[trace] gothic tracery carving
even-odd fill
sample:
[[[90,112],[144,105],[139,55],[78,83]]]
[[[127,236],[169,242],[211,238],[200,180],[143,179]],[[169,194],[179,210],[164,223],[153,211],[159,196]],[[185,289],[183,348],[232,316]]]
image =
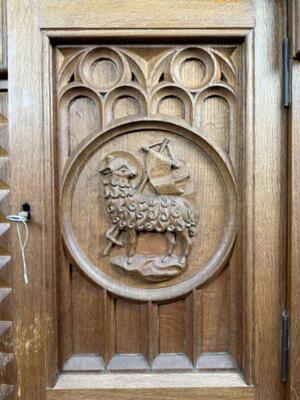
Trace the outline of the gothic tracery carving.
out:
[[[99,115],[99,129],[103,129],[114,124],[135,118],[151,117],[155,116],[166,117],[186,123],[196,129],[206,130],[205,121],[205,101],[213,96],[224,100],[228,106],[228,116],[232,125],[235,118],[235,107],[237,75],[234,64],[229,56],[217,48],[205,46],[164,48],[150,59],[146,59],[133,48],[101,46],[103,47],[76,48],[62,63],[59,74],[59,96],[63,107],[67,107],[74,96],[81,95],[89,97],[95,102]],[[228,152],[229,140],[224,141],[220,137],[220,143]],[[235,130],[233,124],[230,130]]]

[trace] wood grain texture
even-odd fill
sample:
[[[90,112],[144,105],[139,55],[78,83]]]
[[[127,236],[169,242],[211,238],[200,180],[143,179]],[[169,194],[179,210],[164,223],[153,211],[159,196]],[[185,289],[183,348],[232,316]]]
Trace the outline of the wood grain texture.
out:
[[[67,0],[60,1],[54,0],[43,0],[40,2],[39,17],[39,26],[42,28],[81,28],[85,29],[96,28],[196,28],[244,28],[253,27],[254,22],[253,13],[253,2],[250,0],[238,0],[240,1],[229,0],[221,1],[209,0],[200,3],[196,0],[190,1],[179,0],[176,7],[172,7],[173,1],[151,0],[146,4],[141,0],[128,0],[120,2],[116,0],[106,0],[101,2],[101,9],[97,0],[86,0],[83,8],[80,3]],[[169,18],[163,18],[167,11]]]
[[[298,59],[300,59],[300,1],[298,0],[294,0],[293,7],[293,16],[292,14],[293,22],[292,20],[293,28],[293,50],[294,56]]]
[[[117,299],[116,304],[116,313],[115,317],[116,319],[116,353],[121,353],[125,354],[130,353],[138,353],[142,354],[145,352],[144,341],[144,334],[147,321],[147,316],[146,312],[147,305],[126,301],[122,299]]]
[[[254,78],[253,74],[254,70],[254,31],[248,35],[245,44],[245,52],[247,75],[245,82],[245,90],[247,94],[247,100],[245,106],[245,128],[244,145],[247,150],[244,156],[244,174],[245,184],[243,196],[245,219],[244,238],[249,245],[243,248],[243,273],[244,279],[240,282],[243,288],[243,303],[248,312],[243,314],[243,322],[244,330],[242,333],[242,339],[244,346],[244,351],[242,357],[242,367],[245,375],[246,383],[253,384],[254,380],[255,366],[254,361],[255,331],[254,308],[254,283],[255,263],[254,259],[255,255],[255,249],[253,248],[254,240],[254,222],[255,200],[254,196],[255,188],[254,170],[255,166],[254,133],[254,101],[255,97],[253,89],[254,82]]]
[[[103,322],[99,318],[104,312],[103,293],[99,287],[89,280],[78,269],[73,267],[72,276],[72,319],[73,345],[72,352],[76,354],[96,354],[101,355],[102,346],[101,339],[101,334],[104,330]]]
[[[146,48],[142,46],[128,49],[112,47],[60,48],[58,64],[59,85],[58,89],[59,113],[59,126],[61,133],[59,140],[60,155],[59,160],[62,170],[64,165],[67,143],[67,138],[70,133],[70,120],[66,115],[70,110],[69,105],[74,99],[84,95],[93,100],[99,113],[103,114],[103,125],[108,128],[118,123],[133,121],[132,128],[137,132],[136,139],[129,139],[134,136],[124,131],[124,141],[118,145],[124,148],[132,148],[130,155],[131,160],[140,155],[136,146],[139,142],[142,149],[148,143],[143,141],[149,136],[149,143],[153,142],[152,135],[141,137],[135,127],[135,120],[145,116],[163,120],[167,117],[180,125],[187,123],[194,126],[196,130],[202,132],[199,125],[198,111],[202,112],[202,105],[210,96],[218,93],[219,100],[223,98],[229,99],[231,137],[230,148],[236,151],[237,129],[235,90],[230,83],[234,84],[237,73],[233,66],[232,61],[225,56],[225,50],[203,47],[157,48],[155,57],[145,58]],[[97,196],[98,184],[96,174],[87,179],[90,186],[84,199],[80,198],[87,188],[84,176],[91,173],[96,167],[96,157],[92,157],[86,153],[88,158],[85,162],[89,171],[81,174],[76,187],[74,200],[65,199],[65,189],[62,194],[62,201],[74,201],[72,220],[84,221],[85,215],[84,206],[85,202],[89,216],[89,223],[76,228],[76,235],[84,250],[93,256],[93,263],[99,264],[99,256],[97,250],[97,243],[92,244],[97,237],[97,222],[100,218],[104,218],[97,205],[99,201]],[[204,197],[207,205],[218,207],[218,203],[224,200],[219,192],[219,185],[213,184],[216,179],[208,169],[202,175],[202,186],[205,193]],[[214,237],[211,236],[213,231],[208,230],[211,240],[207,239],[203,249],[203,257],[207,251],[211,251],[213,243],[217,241],[217,230],[221,233],[221,227],[217,227],[225,217],[220,206],[220,214],[207,214],[211,220],[207,223],[215,226]],[[69,175],[76,164],[80,163],[80,159],[87,141],[74,150],[64,177],[64,185],[69,185]],[[116,71],[111,75],[116,77],[106,88],[95,74],[97,70],[108,68],[107,75],[112,64],[116,66]],[[87,272],[92,279],[98,274],[97,282],[104,284],[101,274],[90,264],[82,264],[77,258],[76,263]],[[118,280],[122,277],[115,268],[110,268],[108,258],[103,258],[101,262],[104,273]],[[67,214],[63,224],[64,239],[69,248],[70,255],[75,253],[70,249],[73,230],[67,223]],[[195,67],[193,59],[197,60],[197,73],[187,81],[185,76],[187,69]],[[182,155],[177,150],[175,154],[181,158],[184,153],[190,160],[198,158],[189,156],[183,144],[176,147],[182,149]],[[186,166],[186,170],[193,180],[193,175],[199,179],[198,166],[194,173],[189,174],[189,169],[194,168],[195,163]],[[114,239],[110,233],[112,226],[105,232],[101,232],[102,238]],[[232,221],[235,201],[228,201],[230,209],[230,221]],[[124,115],[115,114],[116,104],[123,107]],[[117,294],[142,299],[141,294],[137,297],[128,291]],[[205,68],[205,76],[197,75],[203,63],[207,64]],[[199,212],[199,218],[203,220],[208,217],[202,208]],[[109,150],[104,150],[101,157],[104,161],[109,154]],[[132,99],[138,106],[133,116]],[[119,287],[103,285],[110,290],[115,291]],[[195,92],[195,105],[192,101],[190,92]],[[179,114],[174,114],[180,103],[182,109]],[[198,240],[206,232],[200,232],[195,236]],[[200,251],[200,247],[196,243],[193,247],[194,251]],[[230,162],[226,162],[228,171],[232,170]],[[104,168],[101,173],[108,173],[111,169]],[[122,241],[113,240],[116,245],[122,245]],[[230,241],[226,230],[224,240]],[[226,191],[232,194],[229,187],[226,183]],[[228,53],[231,55],[235,48],[231,47]],[[92,135],[89,139],[89,146],[92,146]],[[118,236],[122,231],[126,228],[117,230]],[[103,57],[111,63],[101,61]],[[145,194],[154,196],[153,191]],[[128,284],[129,280],[122,279],[124,283]],[[130,99],[130,113],[127,103]],[[110,151],[117,148],[110,145]],[[170,290],[169,297],[175,295]],[[189,162],[182,159],[183,165]],[[212,197],[211,201],[207,200],[208,195]],[[62,53],[66,59],[61,61]],[[159,137],[157,131],[157,140],[163,140]],[[150,299],[148,293],[144,299]],[[157,299],[162,299],[162,297],[151,297]],[[143,171],[139,164],[138,170]],[[104,255],[108,254],[105,247]],[[225,80],[221,81],[221,74]],[[211,111],[212,115],[218,114]],[[106,206],[101,201],[102,207]],[[231,222],[226,225],[231,227]],[[219,257],[223,256],[222,250]],[[141,282],[135,281],[140,286]],[[204,180],[210,181],[205,184]],[[80,256],[81,261],[85,258]],[[202,226],[205,226],[204,220]],[[191,267],[193,262],[191,258]],[[177,281],[183,278],[179,277]],[[227,131],[224,136],[228,135]]]
[[[271,399],[278,400],[283,398],[284,392],[284,386],[280,379],[280,316],[285,305],[286,239],[286,200],[284,196],[287,192],[286,181],[286,126],[281,103],[281,49],[275,39],[274,30],[276,26],[276,36],[282,39],[282,10],[277,3],[257,1],[256,5],[257,27],[255,35],[255,49],[254,68],[255,76],[263,76],[265,79],[256,79],[254,83],[255,91],[255,170],[255,191],[254,195],[255,207],[254,245],[255,263],[255,287],[254,291],[255,313],[255,340],[256,356],[255,381],[260,389],[257,396],[259,400]],[[269,105],[272,98],[272,106]]]
[[[289,371],[290,377],[288,382],[289,400],[297,400],[300,396],[300,377],[299,373],[300,367],[300,357],[299,353],[300,339],[300,322],[299,317],[300,297],[299,293],[300,277],[300,271],[299,267],[300,261],[300,250],[299,246],[300,234],[299,226],[300,214],[300,181],[299,177],[300,171],[299,155],[300,149],[300,138],[299,134],[300,124],[299,108],[300,102],[300,65],[298,61],[293,61],[292,68],[292,84],[293,92],[292,107],[289,119],[289,152],[290,156],[289,171],[289,245],[288,247],[289,261],[288,298],[288,304],[290,316],[290,350]]]
[[[7,23],[6,4],[6,0],[1,0],[0,3],[0,76],[3,75],[5,76],[7,73]]]
[[[226,276],[227,271],[225,269],[219,276],[208,284],[203,286],[201,290],[202,298],[201,313],[203,314],[202,321],[202,327],[201,332],[199,332],[202,342],[202,352],[229,352],[229,306],[227,302],[229,295],[227,289],[228,283],[227,274]]]
[[[78,389],[86,389],[90,388],[99,389],[138,389],[145,388],[149,389],[153,388],[202,388],[203,391],[208,388],[218,388],[229,389],[242,388],[252,390],[253,388],[246,385],[242,375],[238,372],[207,372],[202,374],[176,372],[178,373],[146,374],[132,374],[126,373],[118,374],[97,374],[93,373],[83,374],[62,374],[59,378],[53,390],[65,389],[69,388]]]
[[[255,398],[254,389],[238,389],[225,389],[221,388],[213,389],[195,389],[191,388],[185,389],[159,389],[156,388],[148,390],[143,389],[109,390],[68,390],[58,389],[48,390],[47,395],[47,400],[69,400],[71,395],[72,400],[84,400],[88,397],[89,400],[98,400],[100,395],[101,398],[106,398],[112,400],[138,400],[142,398],[146,400],[181,400],[187,397],[192,400],[254,400]]]
[[[69,400],[71,395],[73,400],[84,400],[88,397],[89,400],[94,400],[99,399],[99,396],[103,397],[108,400],[137,400],[142,398],[146,400],[172,400],[170,399],[181,400],[187,397],[192,400],[217,400],[221,399],[230,400],[254,400],[255,398],[254,389],[224,389],[220,388],[214,389],[193,389],[190,388],[186,389],[153,389],[147,390],[143,389],[109,390],[71,390],[73,389],[65,390],[61,389],[55,390],[48,390],[47,396],[47,400]]]
[[[177,39],[185,39],[189,38],[193,42],[205,43],[205,38],[209,37],[217,41],[220,37],[220,29],[214,28],[201,29],[201,27],[192,29],[157,29],[153,28],[146,29],[132,29],[126,28],[114,29],[113,42],[122,42],[123,36],[143,40],[146,38],[149,43],[155,43],[155,39],[159,39],[158,42],[164,44],[170,40]],[[96,28],[92,29],[84,29],[80,30],[80,38],[86,43],[100,43],[94,38],[101,37],[101,43],[111,43],[112,37],[111,30],[108,28]],[[71,42],[74,38],[76,44],[79,38],[77,30],[55,29],[46,29],[47,37],[55,42],[60,43],[60,39],[63,37],[68,38],[67,43]],[[233,29],[227,28],[222,29],[222,38],[229,38],[239,42],[241,38],[245,38],[254,28],[237,28]],[[83,43],[81,39],[79,43]]]
[[[159,321],[159,353],[185,353],[185,342],[186,338],[185,325],[185,317],[186,313],[184,301],[180,300],[179,301],[173,302],[169,304],[165,304],[159,305],[158,315]]]
[[[175,6],[158,18],[154,7],[153,16],[160,26],[185,28],[180,30],[155,30],[154,20],[146,8],[145,26],[150,30],[72,30],[77,23],[88,28],[101,27],[98,18],[102,11],[93,9],[97,2],[86,1],[87,14],[73,2],[27,1],[11,0],[9,7],[10,50],[9,63],[11,77],[9,87],[15,94],[11,101],[12,157],[12,207],[16,212],[24,199],[31,203],[34,211],[28,253],[30,283],[28,287],[23,286],[17,256],[13,257],[13,287],[15,292],[18,375],[17,399],[28,399],[107,398],[189,398],[282,400],[283,387],[279,382],[279,318],[284,292],[284,239],[285,215],[280,195],[285,192],[284,178],[285,174],[284,132],[280,107],[280,67],[278,51],[282,32],[273,35],[275,25],[280,30],[280,8],[275,1],[257,1],[255,43],[255,55],[252,51],[252,33],[245,40],[245,30],[227,28],[236,26],[236,7],[243,7],[248,2],[201,2],[201,6],[213,11],[213,5],[220,7],[220,13],[197,15],[197,27],[212,23],[227,29],[215,31],[205,45],[211,47],[215,40],[212,60],[222,68],[214,76],[222,87],[204,99],[198,94],[184,95],[177,87],[172,93],[165,91],[148,103],[136,91],[139,82],[145,82],[139,68],[146,65],[144,61],[132,62],[130,93],[118,92],[118,96],[106,95],[116,75],[107,55],[92,67],[92,82],[88,97],[86,89],[72,87],[80,71],[86,81],[85,69],[75,68],[75,75],[70,74],[70,59],[76,59],[76,46],[97,37],[97,45],[107,37],[122,38],[124,51],[136,52],[141,59],[155,58],[157,44],[163,50],[168,46],[178,46],[182,35],[205,42],[210,31],[198,31],[185,29],[194,19],[185,19],[190,12],[180,14],[180,20],[174,18]],[[120,122],[127,124],[134,116],[144,120],[148,110],[159,114],[161,126],[171,117],[180,120],[175,149],[183,149],[186,160],[194,159],[193,144],[187,152],[180,131],[188,132],[193,125],[199,137],[201,108],[191,110],[196,98],[207,101],[204,112],[207,131],[232,160],[226,167],[235,170],[241,199],[238,214],[240,236],[228,267],[233,267],[230,273],[215,276],[205,287],[196,289],[186,297],[170,301],[174,294],[168,293],[168,304],[162,302],[142,304],[135,298],[130,301],[108,293],[90,286],[85,279],[71,279],[69,265],[60,253],[60,216],[58,212],[59,184],[68,158],[74,156],[84,141],[94,140],[97,134],[90,132],[95,129],[102,130]],[[102,389],[84,374],[78,374],[63,387],[45,390],[55,384],[58,370],[66,359],[86,371],[86,361],[101,368],[109,368],[113,363],[121,370],[131,357],[136,365],[143,362],[142,355],[152,363],[159,357],[160,367],[180,356],[181,367],[185,358],[220,371],[225,362],[232,368],[239,359],[247,383],[256,381],[257,387],[247,387],[241,376],[233,385],[228,376],[221,382],[219,372],[213,374],[214,386],[210,389],[206,374],[193,372],[193,385],[182,382],[180,390],[174,377],[167,388],[168,375],[161,369],[154,374],[145,374],[139,379],[134,371],[130,373],[131,387],[126,391],[114,389],[119,381],[117,373],[97,374],[97,378],[109,376],[112,381],[110,388]],[[99,229],[105,225],[102,218],[92,218],[88,227],[84,221],[85,215],[101,210],[96,165],[86,163],[81,185],[82,193],[70,207],[77,211],[78,237],[86,240],[86,252],[100,254]],[[224,217],[224,204],[221,200],[221,190],[217,189],[217,178],[210,175],[212,152],[202,159],[195,158],[195,168],[207,184],[196,187],[202,201],[208,202],[201,215],[202,222],[214,204],[217,210],[208,225],[202,224],[203,239],[209,237],[206,247],[202,242],[199,248],[204,256],[223,229],[215,229],[218,221]],[[185,84],[193,91],[204,74],[195,54],[174,76],[178,86]],[[110,26],[118,17],[122,28],[136,27],[136,13],[120,19],[120,8],[103,20]],[[137,148],[138,140],[126,140],[126,131],[118,128],[109,151],[115,150],[118,139],[125,146]],[[63,64],[70,96],[60,93],[61,82],[55,74]],[[137,385],[146,386],[145,375],[152,375],[155,388],[136,389]],[[40,26],[50,25],[55,31],[39,31],[37,10],[40,5]],[[80,361],[74,349],[93,351]],[[148,118],[148,128],[155,137],[154,121]],[[223,19],[229,9],[233,12],[224,25],[217,18]],[[48,33],[56,37],[57,50],[49,41]],[[250,11],[239,17],[239,24],[252,15]],[[149,40],[143,50],[138,48],[147,35]],[[158,81],[169,75],[158,69]],[[83,378],[85,389],[77,387],[79,377]],[[177,353],[160,353],[160,346]],[[133,278],[123,274],[124,282],[130,283]],[[24,174],[24,165],[35,174]],[[224,86],[235,86],[235,90],[224,90]],[[17,56],[22,58],[23,63],[14,63]],[[144,249],[151,245],[151,241],[144,241]],[[68,38],[73,36],[71,45],[66,45]],[[234,338],[238,329],[242,339]],[[239,43],[232,39],[239,35]],[[88,342],[90,331],[94,337]],[[99,145],[92,149],[97,154]],[[148,285],[139,283],[143,290]],[[138,15],[144,14],[141,6]],[[103,354],[103,362],[97,353]],[[203,353],[204,349],[214,354]]]
[[[42,122],[40,116],[42,112],[42,68],[41,59],[34,57],[30,57],[30,62],[16,63],[16,58],[29,61],[28,54],[41,54],[41,39],[37,27],[37,1],[8,1],[8,23],[9,35],[8,46],[10,50],[8,58],[8,68],[10,72],[9,92],[16,95],[9,97],[10,123],[10,130],[13,134],[10,139],[11,157],[11,211],[17,213],[24,201],[28,201],[34,211],[30,227],[31,234],[27,246],[27,257],[29,284],[25,285],[23,280],[21,260],[17,251],[12,256],[12,263],[14,295],[14,315],[15,321],[14,330],[16,362],[18,366],[17,371],[16,397],[20,399],[32,398],[43,399],[45,378],[41,368],[45,359],[45,328],[51,333],[53,322],[46,320],[45,300],[43,296],[45,292],[45,275],[47,270],[44,263],[44,253],[46,244],[44,235],[47,224],[45,222],[45,203],[43,162],[44,158],[43,151]],[[14,249],[19,248],[17,235],[12,235],[11,244]],[[35,171],[30,174],[20,174],[26,164],[27,171]],[[57,350],[52,349],[52,358]],[[29,142],[35,145],[27,147]],[[22,14],[22,24],[19,19]],[[33,188],[40,188],[36,192]],[[51,241],[47,241],[48,247]]]
[[[47,400],[65,399],[67,395],[71,396],[75,399],[84,399],[86,395],[90,399],[98,398],[100,396],[115,399],[120,398],[125,400],[145,398],[151,400],[166,399],[181,399],[187,396],[192,399],[250,399],[254,399],[254,388],[246,386],[241,376],[237,373],[207,373],[199,375],[184,373],[154,374],[136,374],[135,376],[123,373],[115,375],[117,379],[110,375],[99,377],[99,375],[91,374],[78,376],[71,374],[60,377],[55,388],[47,391]]]
[[[152,115],[156,118],[170,118],[179,123],[185,122],[204,132],[222,147],[232,157],[238,174],[241,165],[237,162],[238,124],[235,94],[237,79],[241,79],[241,59],[235,55],[240,52],[237,46],[200,47],[140,46],[133,45],[118,47],[57,46],[56,52],[58,107],[58,134],[59,164],[62,172],[68,159],[81,152],[81,144],[91,139],[95,130]],[[214,287],[209,297],[204,296],[203,304],[198,302],[194,296],[189,294],[187,298],[160,304],[149,303],[148,306],[132,301],[107,296],[106,317],[107,321],[101,342],[105,343],[106,365],[109,370],[138,370],[143,369],[166,370],[191,369],[193,365],[200,369],[232,369],[237,365],[228,353],[229,303],[223,299],[228,297],[228,277],[226,273],[209,284],[206,292],[213,283]],[[77,225],[76,234],[79,240],[88,241],[86,251],[95,253],[96,258],[100,255],[98,247],[99,219],[106,219],[99,210],[99,183],[95,174],[85,180],[90,172],[84,172],[81,187],[84,198],[77,197],[73,203],[73,210],[78,209],[73,218]],[[201,179],[207,179],[202,197],[210,196],[213,200],[206,203],[211,208],[221,192],[214,188],[217,183],[205,164]],[[75,343],[70,343],[70,330],[85,342],[84,326],[74,322],[69,327],[64,323],[62,351],[73,348]],[[80,358],[75,353],[66,363],[67,367],[80,361],[83,369],[91,365],[102,367],[97,356]],[[124,135],[125,140],[119,148],[134,149],[141,139],[138,134],[134,140]],[[69,290],[76,296],[81,292],[80,286],[69,285],[69,277],[62,283],[69,289],[63,293],[63,299]],[[83,321],[88,309],[81,313],[80,302],[73,312],[73,321]],[[223,216],[220,206],[208,225],[213,227]],[[100,171],[105,175],[112,169],[107,162],[102,162]],[[71,305],[66,301],[61,319],[68,321],[68,309]],[[125,282],[130,283],[133,277],[123,273],[114,278],[126,278]],[[142,250],[149,253],[150,240],[144,240]],[[192,161],[191,151],[183,151],[184,141],[181,151]],[[190,91],[195,93],[195,107],[192,106]],[[99,324],[100,316],[93,315],[95,327]],[[232,315],[232,319],[238,327],[242,321]],[[127,153],[130,162],[139,154]],[[156,234],[151,241],[161,248]],[[202,245],[204,255],[212,244]],[[151,131],[150,141],[155,134],[153,130],[154,126],[149,124]],[[198,328],[201,317],[204,322],[202,331]],[[115,272],[111,265],[106,268],[107,273]],[[233,346],[235,353],[239,355],[242,349]],[[203,90],[212,80],[216,85]],[[213,107],[205,107],[205,103],[213,101]],[[115,151],[118,147],[112,142],[111,150]],[[88,212],[89,216],[87,225],[83,222]],[[217,58],[215,65],[209,51]],[[198,116],[198,110],[203,116],[204,124]],[[122,158],[111,158],[112,164]],[[202,211],[201,220],[205,219],[206,212]],[[95,167],[91,165],[87,169],[92,172]],[[219,352],[216,357],[208,352]],[[103,152],[105,161],[109,153]],[[88,188],[94,179],[95,186]],[[202,306],[206,309],[203,314],[200,310]],[[203,349],[199,345],[199,339],[203,344]],[[207,235],[208,229],[200,234]],[[175,147],[176,154],[182,156]],[[216,234],[217,228],[210,230]],[[102,265],[108,261],[101,259]],[[147,290],[148,283],[142,286]],[[206,354],[201,357],[201,350]],[[85,296],[90,295],[84,290]]]
[[[60,242],[59,250],[59,254],[61,262],[60,267],[61,284],[59,285],[58,294],[59,301],[61,304],[61,308],[60,317],[57,326],[60,338],[59,344],[58,355],[58,365],[60,369],[64,370],[64,364],[69,360],[73,353],[73,340],[70,340],[71,336],[73,339],[72,318],[72,274],[71,276],[72,267],[68,261],[64,252],[62,244]]]

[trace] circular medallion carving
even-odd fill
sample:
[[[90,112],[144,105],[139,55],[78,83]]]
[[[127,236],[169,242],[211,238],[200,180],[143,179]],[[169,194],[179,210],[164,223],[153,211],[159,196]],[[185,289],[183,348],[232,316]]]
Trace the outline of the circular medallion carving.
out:
[[[189,48],[180,50],[174,57],[171,63],[171,72],[176,82],[180,85],[189,90],[198,91],[207,85],[213,78],[215,72],[214,61],[211,54],[202,48]]]
[[[91,135],[73,154],[64,174],[61,196],[62,235],[70,257],[92,280],[117,295],[138,300],[166,300],[182,295],[205,282],[226,264],[235,239],[237,227],[237,193],[233,169],[227,154],[205,136],[185,127],[161,120],[146,120],[127,123]]]
[[[97,91],[101,91],[105,92],[118,84],[122,79],[125,73],[123,60],[117,52],[109,48],[103,47],[99,48],[95,48],[86,53],[82,59],[79,66],[80,73],[83,81]]]

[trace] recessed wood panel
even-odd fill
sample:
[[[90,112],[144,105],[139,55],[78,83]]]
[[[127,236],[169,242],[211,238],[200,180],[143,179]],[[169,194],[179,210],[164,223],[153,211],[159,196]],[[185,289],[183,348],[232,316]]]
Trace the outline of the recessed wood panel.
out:
[[[207,134],[215,139],[224,149],[228,151],[229,144],[230,138],[229,139],[230,131],[230,110],[228,102],[224,98],[217,96],[212,95],[206,98],[203,104],[203,126],[202,124],[203,129]]]
[[[202,339],[202,350],[204,353],[219,352],[229,352],[229,336],[230,332],[229,317],[230,310],[228,300],[229,293],[227,272],[225,269],[218,277],[218,278],[201,288],[201,298],[202,302],[201,306],[202,320],[202,330],[199,334]]]
[[[59,84],[57,88],[59,125],[58,148],[59,175],[68,183],[70,166],[82,152],[80,143],[91,143],[91,152],[87,147],[83,152],[87,157],[76,173],[72,184],[71,223],[78,246],[113,284],[112,291],[117,290],[116,297],[107,293],[97,279],[94,284],[83,272],[78,271],[72,248],[68,247],[67,256],[75,261],[71,278],[64,272],[62,276],[62,288],[65,287],[63,308],[72,307],[72,313],[62,325],[62,349],[69,366],[78,361],[78,354],[86,355],[80,362],[83,369],[137,370],[152,368],[156,370],[189,369],[195,366],[200,369],[234,368],[241,353],[240,341],[232,340],[233,328],[241,326],[241,313],[231,313],[236,296],[230,295],[233,288],[231,281],[239,278],[240,271],[238,259],[234,256],[223,272],[198,289],[187,293],[182,298],[160,303],[147,302],[149,290],[158,290],[170,298],[172,287],[179,284],[185,289],[185,281],[194,279],[214,255],[225,235],[231,201],[224,172],[234,162],[236,175],[241,174],[235,155],[238,141],[237,87],[241,58],[236,56],[238,49],[233,46],[223,47],[190,47],[152,46],[118,47],[93,47],[58,47],[57,54]],[[111,256],[102,256],[108,242],[105,238],[109,216],[105,214],[106,202],[102,195],[101,161],[110,154],[120,154],[127,157],[126,165],[133,163],[138,173],[134,181],[138,185],[144,178],[143,166],[145,158],[142,149],[149,144],[164,141],[167,134],[170,155],[179,161],[179,170],[183,168],[189,179],[184,187],[188,201],[195,207],[197,230],[188,259],[188,267],[173,278],[153,281],[117,268],[111,264]],[[223,166],[219,161],[212,162],[214,155],[207,156],[207,148],[199,146],[177,128],[176,136],[168,133],[169,127],[163,121],[187,125],[206,136],[227,153],[228,164]],[[156,252],[165,252],[170,244],[159,232],[139,234],[136,252],[149,257]],[[118,131],[119,127],[146,117],[153,119],[132,130]],[[178,237],[174,250],[178,257],[184,248],[184,241]],[[123,249],[113,245],[109,251],[115,257],[122,257]],[[118,285],[133,289],[124,291],[122,297],[118,296]],[[139,290],[146,301],[140,303],[141,296],[135,297]],[[67,340],[70,328],[73,335]],[[133,300],[125,299],[127,293]],[[126,235],[120,237],[126,243]],[[73,301],[68,301],[68,292]]]
[[[73,99],[69,105],[68,116],[69,114],[69,154],[75,149],[78,144],[83,140],[91,133],[98,129],[100,125],[99,118],[100,120],[99,112],[96,105],[93,100],[87,97],[80,96]]]
[[[101,352],[101,334],[103,334],[103,319],[100,317],[104,314],[103,291],[80,272],[79,272],[77,268],[72,267],[71,277],[72,293],[72,320],[73,342],[73,352],[76,354],[94,354],[103,355]]]
[[[118,299],[116,302],[116,316],[115,314],[116,322],[116,353],[130,354],[131,353],[143,353],[144,349],[143,348],[145,324],[147,320],[147,315],[145,315],[146,310],[146,306],[126,301],[122,299]]]
[[[158,315],[159,321],[159,353],[185,353],[185,342],[186,338],[185,325],[185,319],[186,313],[184,300],[180,300],[167,304],[163,304],[159,305]]]
[[[180,98],[173,96],[168,96],[161,98],[158,104],[157,110],[158,114],[159,114],[176,117],[181,119],[185,119],[185,117],[186,113],[184,104]]]
[[[113,104],[112,106],[113,108],[113,119],[117,119],[129,117],[136,116],[140,114],[140,106],[138,102],[134,97],[128,96],[122,96],[118,98],[117,98]]]

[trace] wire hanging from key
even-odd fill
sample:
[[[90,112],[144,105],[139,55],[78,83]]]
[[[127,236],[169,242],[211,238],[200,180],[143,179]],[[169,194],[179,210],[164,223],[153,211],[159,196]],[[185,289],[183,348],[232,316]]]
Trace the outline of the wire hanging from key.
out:
[[[27,265],[25,253],[26,245],[28,240],[29,232],[27,224],[28,218],[29,220],[29,211],[22,211],[15,215],[9,215],[5,217],[8,221],[17,223],[17,232],[21,253],[21,255],[23,267],[23,276],[25,284],[28,284],[29,282],[27,270]],[[24,225],[25,233],[24,239],[22,239],[20,228],[20,224]]]

